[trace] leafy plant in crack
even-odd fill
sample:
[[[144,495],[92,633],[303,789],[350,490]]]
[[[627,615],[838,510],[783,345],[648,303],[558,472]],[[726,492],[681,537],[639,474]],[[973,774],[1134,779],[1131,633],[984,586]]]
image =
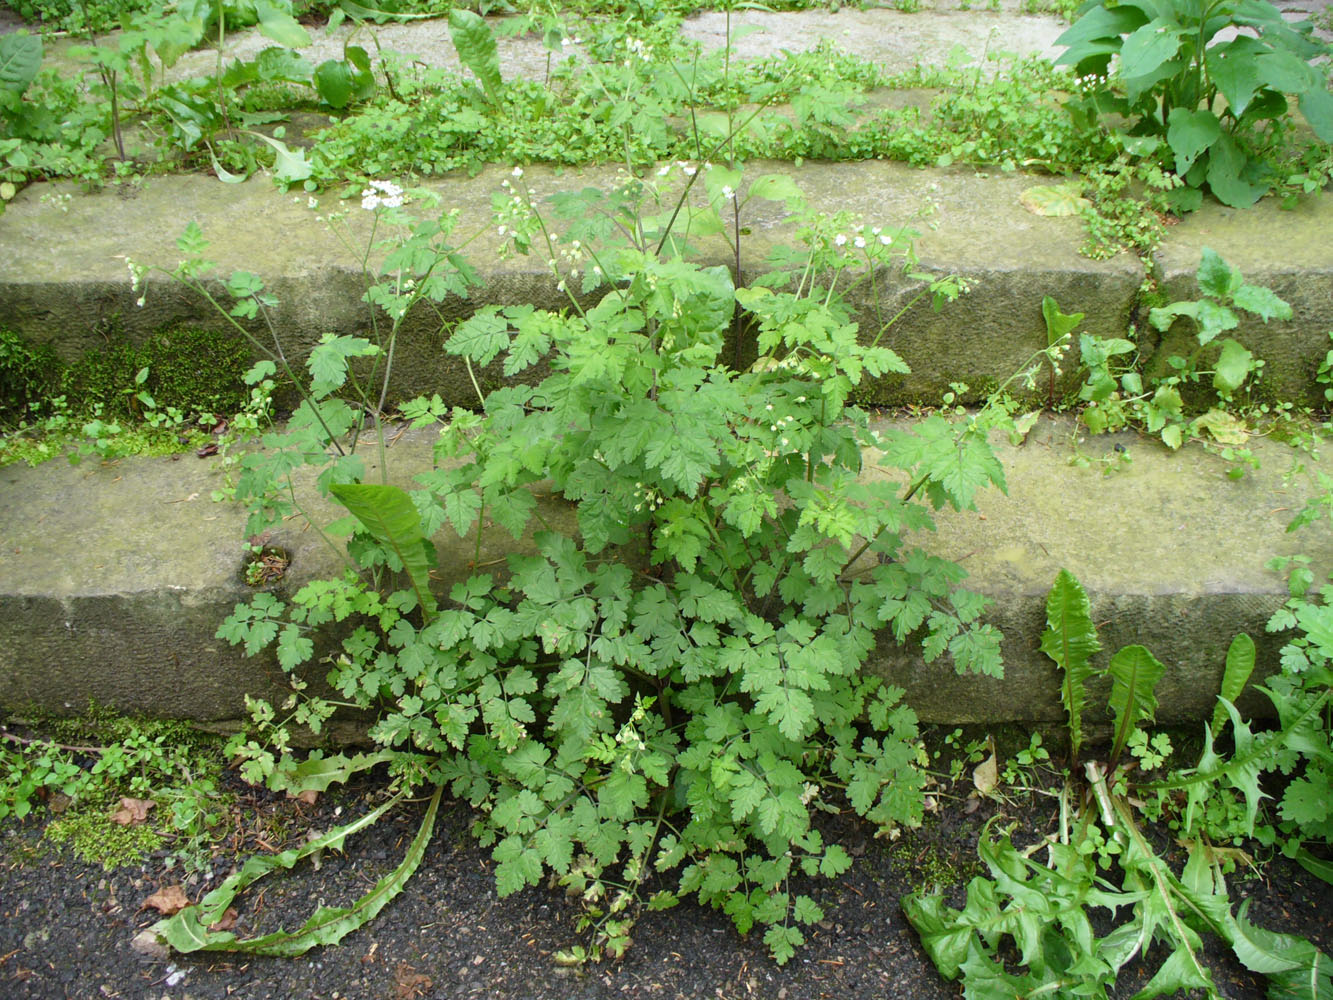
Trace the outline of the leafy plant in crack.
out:
[[[1204,247],[1196,277],[1202,297],[1196,300],[1180,300],[1149,310],[1149,324],[1167,335],[1158,353],[1166,357],[1151,370],[1140,362],[1136,341],[1126,338],[1099,338],[1083,333],[1079,339],[1081,364],[1088,376],[1077,397],[1088,404],[1081,413],[1082,422],[1095,434],[1138,423],[1174,450],[1190,439],[1211,440],[1227,446],[1244,441],[1245,431],[1236,413],[1237,400],[1260,375],[1265,363],[1237,340],[1223,335],[1239,326],[1244,312],[1265,321],[1291,319],[1291,307],[1270,289],[1245,282],[1241,272],[1224,261],[1215,251]],[[1187,336],[1194,347],[1180,354],[1180,339],[1170,336],[1174,328],[1188,324],[1193,329]]]
[[[501,895],[553,878],[583,900],[590,935],[583,956],[623,953],[639,909],[669,907],[688,895],[724,910],[743,933],[758,925],[775,959],[788,960],[822,909],[790,885],[795,874],[837,876],[851,859],[812,824],[812,812],[842,793],[859,814],[884,827],[919,822],[923,801],[916,719],[897,690],[862,672],[883,630],[964,672],[1000,675],[998,633],[980,620],[987,600],[961,589],[962,569],[907,542],[906,534],[931,530],[935,509],[969,509],[979,491],[1005,481],[985,435],[1004,414],[990,409],[954,425],[937,415],[910,429],[877,430],[849,398],[864,381],[906,371],[878,328],[861,337],[842,296],[856,285],[881,281],[886,268],[915,270],[910,233],[816,216],[788,178],[683,164],[684,189],[671,200],[646,181],[556,198],[557,215],[578,220],[563,234],[537,208],[517,168],[497,218],[514,251],[540,253],[571,303],[562,313],[521,306],[483,308],[453,329],[445,344],[477,386],[478,412],[421,399],[402,408],[416,426],[439,426],[435,465],[407,489],[343,474],[353,456],[334,459],[322,481],[348,512],[354,575],[309,583],[286,601],[265,593],[236,608],[218,634],[254,653],[271,646],[288,672],[314,660],[317,639],[330,644],[326,698],[293,673],[296,695],[283,711],[255,703],[256,724],[268,742],[237,740],[249,774],[288,789],[330,780],[387,761],[400,796],[421,785],[435,786],[427,819],[403,866],[351,911],[318,912],[304,930],[247,941],[205,930],[248,880],[275,866],[252,867],[158,929],[174,947],[293,953],[357,927],[404,882],[423,850],[442,788],[477,808],[476,835],[492,848]],[[762,280],[739,289],[726,268],[700,266],[682,255],[687,242],[723,232],[750,197],[785,202],[798,217],[798,244],[776,251]],[[297,765],[287,751],[292,723],[319,728],[341,703],[376,712],[376,754]],[[318,384],[294,433],[297,453],[323,461],[347,405],[327,393],[355,352],[327,351],[310,366]],[[431,538],[442,529],[473,538],[473,571],[488,525],[520,543],[501,572],[462,574],[442,561]],[[754,362],[738,369],[724,363],[733,329],[752,330]],[[493,365],[532,380],[481,393],[481,371]],[[873,447],[891,475],[867,475],[864,456]],[[453,582],[442,597],[432,583],[436,573]],[[947,278],[932,285],[942,297],[957,291]],[[578,530],[560,530],[562,505]]]
[[[1103,670],[1092,665],[1101,648],[1087,596],[1073,576],[1062,569],[1049,594],[1042,650],[1060,666],[1075,766],[1084,748],[1082,721],[1090,680],[1107,678],[1114,737],[1107,758],[1083,760],[1086,783],[1066,790],[1073,812],[1062,807],[1060,832],[1020,850],[1009,835],[982,835],[978,851],[990,874],[972,879],[962,911],[949,907],[937,893],[916,893],[903,900],[904,910],[942,976],[963,979],[964,996],[1023,997],[1042,995],[1106,997],[1122,969],[1137,958],[1156,970],[1135,1000],[1196,989],[1213,998],[1220,995],[1201,954],[1202,934],[1213,934],[1226,943],[1245,967],[1268,978],[1271,997],[1325,998],[1333,994],[1333,962],[1304,938],[1267,931],[1248,920],[1248,899],[1234,914],[1224,879],[1235,853],[1214,845],[1206,803],[1218,797],[1239,796],[1245,803],[1247,832],[1254,833],[1264,770],[1288,770],[1302,757],[1320,778],[1328,762],[1328,673],[1324,668],[1303,700],[1291,698],[1290,685],[1277,677],[1261,688],[1279,710],[1278,729],[1255,733],[1233,706],[1254,668],[1255,646],[1246,635],[1237,636],[1228,653],[1217,708],[1205,731],[1204,750],[1197,765],[1152,781],[1134,780],[1134,770],[1157,771],[1171,750],[1164,736],[1148,738],[1145,728],[1157,711],[1155,688],[1165,669],[1146,648],[1135,644],[1117,651]],[[1179,810],[1178,841],[1188,855],[1180,874],[1159,851],[1140,821]],[[1094,908],[1110,911],[1111,930],[1099,935],[1088,914]],[[1218,752],[1217,740],[1230,722],[1234,749],[1228,757]],[[1009,941],[1018,954],[1017,964],[1000,960]],[[1164,961],[1151,955],[1159,945],[1167,949]],[[1297,803],[1309,797],[1298,789]]]
[[[1292,24],[1267,0],[1214,0],[1206,4],[1176,0],[1087,0],[1074,23],[1055,43],[1067,47],[1056,63],[1073,66],[1085,82],[1083,93],[1066,107],[1089,128],[1111,114],[1129,120],[1118,133],[1125,150],[1135,156],[1156,158],[1187,182],[1167,195],[1178,210],[1191,210],[1199,206],[1204,186],[1224,204],[1245,208],[1264,196],[1276,179],[1267,154],[1290,133],[1288,95],[1295,95],[1302,115],[1322,142],[1333,142],[1333,96],[1328,89],[1327,75],[1317,62],[1330,48],[1313,36],[1309,21]]]

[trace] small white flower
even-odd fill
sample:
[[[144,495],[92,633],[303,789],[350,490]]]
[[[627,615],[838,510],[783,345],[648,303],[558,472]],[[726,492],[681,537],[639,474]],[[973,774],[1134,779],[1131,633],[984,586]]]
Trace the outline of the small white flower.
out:
[[[736,193],[734,189],[729,186],[722,186],[721,193],[724,200],[731,200],[736,197]]]
[[[847,243],[847,238],[845,234],[839,233],[835,236],[834,241],[835,245],[841,247]]]
[[[668,175],[671,168],[671,164],[666,164],[657,171],[657,175],[660,177],[664,177]]]
[[[381,198],[377,193],[369,188],[363,190],[361,205],[364,210],[373,211],[381,205]]]
[[[865,248],[866,242],[864,238],[857,236],[854,241],[854,246],[859,249]]]
[[[873,236],[878,236],[882,233],[882,228],[877,226],[872,228],[871,232]]]
[[[511,176],[515,178],[521,178],[524,173],[521,167],[515,166],[511,172]]]
[[[508,227],[504,225],[500,225],[497,231],[498,235],[502,237],[506,236],[508,231]]]
[[[682,166],[683,172],[689,177],[693,177],[697,172],[697,168],[688,164]]]
[[[891,237],[887,235],[882,235],[879,237],[879,241],[882,245],[887,246],[891,245],[893,241]]]
[[[309,209],[313,210],[318,208],[318,200],[312,196],[308,198],[307,205]]]

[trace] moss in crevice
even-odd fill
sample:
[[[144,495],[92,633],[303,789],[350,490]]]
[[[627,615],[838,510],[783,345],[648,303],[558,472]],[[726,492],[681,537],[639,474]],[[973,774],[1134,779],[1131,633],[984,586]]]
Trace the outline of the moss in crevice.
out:
[[[16,334],[0,330],[0,426],[11,425],[44,413],[46,400],[63,395],[66,413],[80,417],[96,413],[106,419],[133,419],[143,415],[144,406],[135,393],[146,390],[160,410],[173,407],[188,415],[203,413],[230,414],[242,408],[248,395],[242,377],[252,362],[250,350],[241,338],[223,333],[188,329],[159,331],[139,345],[112,333],[105,348],[88,352],[75,363],[64,364],[49,346],[32,344]],[[139,371],[149,370],[143,385],[135,383]]]

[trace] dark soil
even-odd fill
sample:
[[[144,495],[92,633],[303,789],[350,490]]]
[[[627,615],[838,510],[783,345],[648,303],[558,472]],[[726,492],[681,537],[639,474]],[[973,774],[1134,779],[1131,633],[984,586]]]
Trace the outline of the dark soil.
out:
[[[1053,827],[1049,798],[1038,796],[1015,803],[946,798],[924,827],[893,842],[874,838],[874,829],[848,816],[826,816],[821,825],[853,854],[854,865],[844,877],[792,888],[810,892],[825,909],[826,919],[808,934],[808,944],[783,968],[771,962],[757,933],[741,938],[724,914],[688,903],[640,917],[626,957],[578,969],[559,967],[553,954],[582,940],[575,928],[581,909],[558,889],[532,889],[497,899],[489,856],[470,837],[467,806],[443,805],[433,841],[421,867],[404,891],[371,924],[335,945],[296,959],[257,959],[217,953],[154,959],[137,954],[130,941],[158,917],[142,903],[153,892],[183,880],[158,858],[106,873],[41,844],[41,821],[0,823],[0,999],[207,998],[358,1000],[483,997],[498,1000],[590,1000],[613,997],[795,1000],[957,997],[961,990],[937,975],[899,909],[900,897],[942,877],[959,906],[965,881],[976,872],[975,843],[986,820],[998,814],[1019,823],[1017,837],[1038,837]],[[318,904],[347,904],[395,866],[415,832],[423,807],[420,803],[400,809],[348,844],[346,853],[264,879],[240,899],[239,934],[297,927]],[[1333,954],[1333,888],[1280,858],[1267,865],[1262,879],[1233,877],[1233,900],[1252,898],[1250,919],[1269,928],[1303,935]],[[291,844],[307,829],[328,829],[374,804],[373,785],[323,796],[317,804],[252,799],[251,831],[215,857],[211,877],[185,878],[186,893],[196,900],[239,861],[237,848],[282,827]],[[1259,1000],[1265,994],[1262,978],[1248,973],[1215,941],[1205,956],[1224,997]],[[1158,950],[1150,966],[1126,970],[1115,996],[1130,997],[1166,955]]]

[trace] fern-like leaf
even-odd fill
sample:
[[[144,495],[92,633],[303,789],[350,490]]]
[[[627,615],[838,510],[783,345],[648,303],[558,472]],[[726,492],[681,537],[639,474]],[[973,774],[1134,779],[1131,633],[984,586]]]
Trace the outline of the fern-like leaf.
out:
[[[1130,736],[1142,721],[1153,721],[1158,702],[1155,693],[1156,685],[1165,672],[1165,666],[1155,659],[1146,647],[1137,644],[1123,647],[1112,658],[1109,665],[1112,687],[1108,702],[1114,717],[1115,732],[1111,759],[1113,763],[1118,760]]]
[[[1225,668],[1219,697],[1233,703],[1235,702],[1247,684],[1255,665],[1256,649],[1253,641],[1246,633],[1240,633],[1233,640],[1227,654]],[[1215,706],[1210,727],[1214,736],[1219,735],[1228,717],[1225,706],[1220,702]]]
[[[1072,752],[1076,758],[1082,742],[1081,718],[1086,699],[1085,681],[1094,674],[1089,659],[1101,649],[1090,611],[1090,603],[1085,592],[1075,577],[1066,570],[1061,569],[1048,595],[1046,607],[1048,628],[1042,634],[1040,649],[1062,669],[1061,697],[1069,717]]]

